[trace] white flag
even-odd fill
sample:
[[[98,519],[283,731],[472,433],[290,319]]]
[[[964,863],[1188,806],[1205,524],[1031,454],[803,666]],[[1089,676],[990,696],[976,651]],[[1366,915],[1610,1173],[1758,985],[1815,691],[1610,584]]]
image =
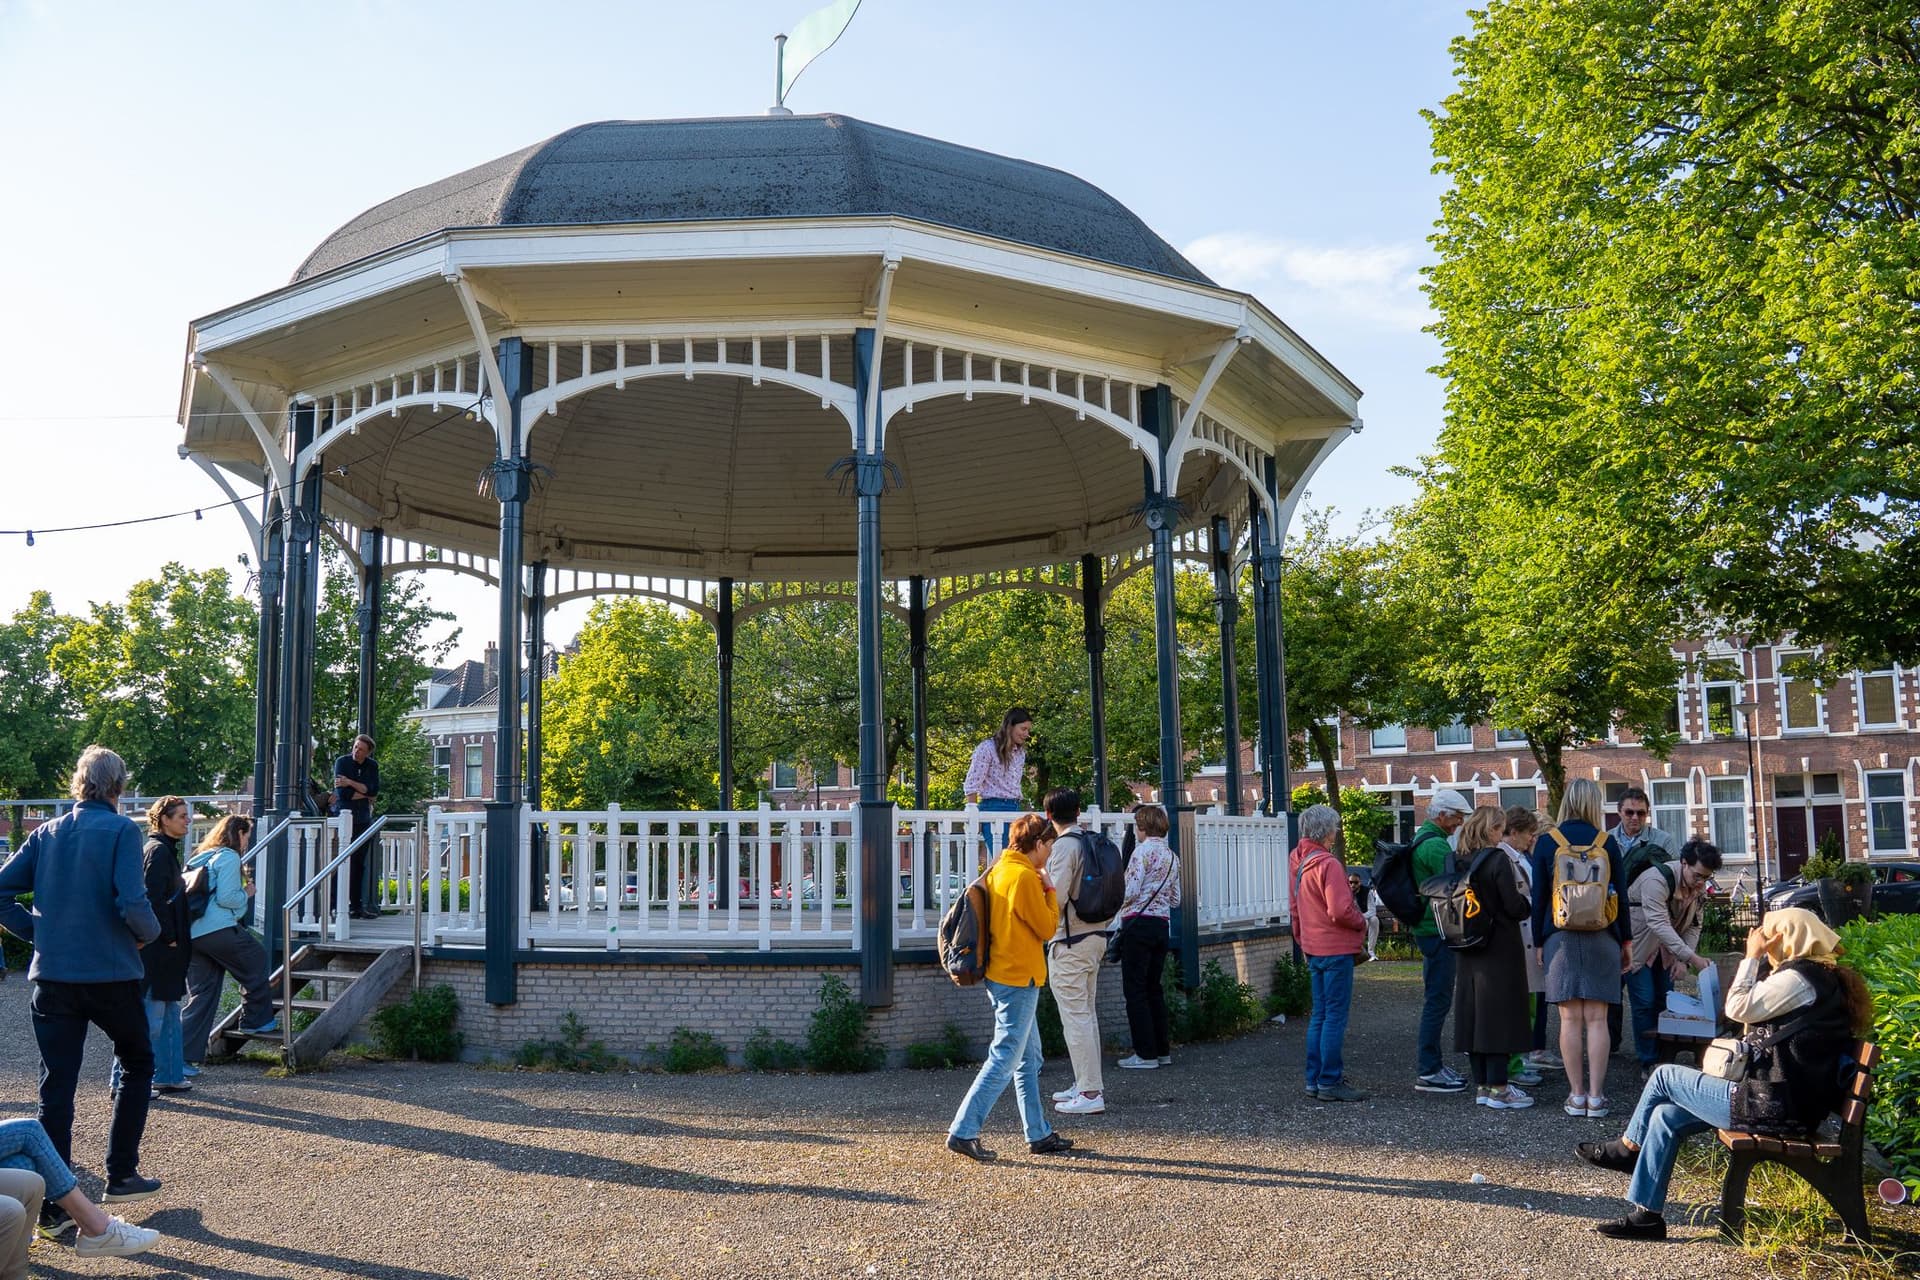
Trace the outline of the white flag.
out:
[[[836,0],[800,20],[782,46],[778,91],[778,103],[782,104],[799,76],[812,61],[831,47],[845,31],[859,7],[861,0]]]

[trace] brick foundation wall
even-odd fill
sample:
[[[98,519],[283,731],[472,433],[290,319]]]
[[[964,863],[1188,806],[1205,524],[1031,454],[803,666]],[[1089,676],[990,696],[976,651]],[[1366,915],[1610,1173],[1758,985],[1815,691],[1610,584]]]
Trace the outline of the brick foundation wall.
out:
[[[533,960],[519,965],[518,1004],[494,1007],[484,999],[484,969],[481,960],[428,957],[423,964],[422,986],[444,983],[454,988],[460,1005],[459,1023],[470,1058],[506,1057],[530,1040],[553,1038],[566,1011],[578,1013],[590,1035],[618,1055],[636,1057],[665,1042],[677,1026],[710,1033],[722,1043],[737,1066],[748,1035],[761,1026],[780,1039],[803,1043],[824,974],[835,974],[857,990],[858,961],[832,960],[797,964],[603,963]],[[957,988],[935,964],[903,962],[895,967],[895,1005],[871,1013],[870,1030],[888,1050],[888,1065],[901,1065],[907,1044],[935,1040],[949,1021],[959,1025],[976,1052],[983,1052],[991,1034],[991,1011],[983,990]],[[1271,989],[1274,961],[1291,951],[1290,939],[1283,933],[1203,938],[1200,961],[1218,960],[1223,969],[1264,997]],[[1098,985],[1101,1035],[1110,1044],[1125,1045],[1128,1035],[1118,966],[1103,966]],[[402,1001],[411,991],[403,981],[385,1002]],[[356,1035],[370,1035],[364,1023]]]

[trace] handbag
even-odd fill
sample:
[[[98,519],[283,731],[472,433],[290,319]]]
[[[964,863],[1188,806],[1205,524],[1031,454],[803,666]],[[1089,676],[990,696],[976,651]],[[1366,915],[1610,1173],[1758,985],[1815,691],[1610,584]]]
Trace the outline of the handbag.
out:
[[[1120,964],[1121,954],[1119,942],[1132,922],[1143,917],[1137,913],[1122,920],[1118,929],[1113,931],[1110,944],[1103,958],[1105,964]],[[1142,904],[1152,902],[1166,887],[1170,882],[1174,873],[1174,869],[1171,865],[1159,884],[1141,899]]]
[[[1746,1078],[1751,1062],[1751,1048],[1743,1038],[1723,1037],[1712,1040],[1700,1056],[1699,1065],[1703,1074],[1738,1084]]]

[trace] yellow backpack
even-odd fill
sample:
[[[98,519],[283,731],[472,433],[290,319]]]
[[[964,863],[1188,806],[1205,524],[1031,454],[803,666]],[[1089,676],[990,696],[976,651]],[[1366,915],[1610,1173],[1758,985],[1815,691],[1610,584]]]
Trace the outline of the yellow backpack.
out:
[[[1547,832],[1555,845],[1551,898],[1554,925],[1558,929],[1577,932],[1592,932],[1607,929],[1618,917],[1619,901],[1612,883],[1610,861],[1605,847],[1606,833],[1598,830],[1590,844],[1574,845],[1558,826]]]

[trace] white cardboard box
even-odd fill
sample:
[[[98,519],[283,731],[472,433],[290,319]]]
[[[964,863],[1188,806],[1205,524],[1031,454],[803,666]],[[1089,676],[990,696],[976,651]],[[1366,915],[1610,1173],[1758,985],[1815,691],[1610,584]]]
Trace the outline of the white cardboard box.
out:
[[[1657,1023],[1658,1033],[1709,1039],[1718,1035],[1722,1001],[1717,967],[1710,966],[1700,973],[1698,997],[1676,990],[1668,994],[1665,1011],[1661,1013]]]

